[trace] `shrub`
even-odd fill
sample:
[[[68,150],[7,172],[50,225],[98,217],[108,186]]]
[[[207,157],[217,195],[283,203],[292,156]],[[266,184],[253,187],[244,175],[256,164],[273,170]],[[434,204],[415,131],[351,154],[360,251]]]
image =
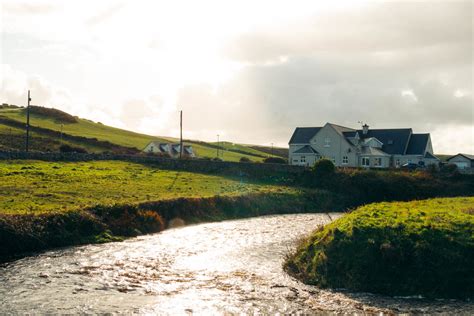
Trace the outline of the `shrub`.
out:
[[[215,157],[211,159],[213,160],[211,161],[215,161],[222,162],[223,160],[221,158]]]
[[[65,153],[81,153],[86,154],[88,153],[87,150],[81,147],[72,146],[65,144],[63,145],[61,145],[59,149],[60,149],[60,152]]]
[[[457,165],[453,164],[444,164],[440,169],[440,173],[445,176],[456,176],[460,173],[459,172]]]
[[[327,159],[321,159],[317,161],[316,162],[312,168],[312,173],[317,176],[320,177],[331,175],[335,173],[335,166],[333,162]]]
[[[53,118],[56,122],[61,123],[77,123],[78,121],[77,117],[75,117],[65,112],[61,111],[57,109],[43,107],[37,106],[30,106],[30,113],[33,114],[44,116],[46,116],[50,118]]]
[[[160,215],[154,211],[148,210],[141,210],[137,212],[137,217],[140,224],[139,230],[144,233],[152,233],[162,231],[165,227],[164,221]]]
[[[249,158],[245,157],[241,157],[239,161],[242,163],[250,163],[251,161]]]
[[[429,164],[426,169],[427,172],[431,174],[436,174],[438,171],[438,166],[435,164]]]
[[[263,160],[264,163],[271,163],[282,164],[286,164],[287,162],[287,160],[283,158],[277,157],[268,157]]]

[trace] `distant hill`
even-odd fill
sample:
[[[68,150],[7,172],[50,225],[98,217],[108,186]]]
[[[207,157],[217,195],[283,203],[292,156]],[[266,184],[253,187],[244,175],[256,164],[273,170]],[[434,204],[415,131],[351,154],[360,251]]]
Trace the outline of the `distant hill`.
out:
[[[90,152],[101,152],[132,153],[141,151],[152,140],[162,142],[176,142],[177,138],[147,135],[112,127],[74,116],[60,110],[34,106],[30,108],[30,120],[31,132],[30,149],[38,151],[58,151],[61,143],[83,148]],[[270,147],[234,144],[229,142],[211,143],[194,140],[185,140],[185,144],[191,144],[198,157],[215,158],[219,148],[219,158],[228,161],[239,161],[243,156],[253,161],[261,161],[272,154]],[[15,149],[20,150],[24,148],[25,136],[26,108],[2,104],[0,108],[0,149]],[[274,148],[274,156],[287,157],[287,150]]]

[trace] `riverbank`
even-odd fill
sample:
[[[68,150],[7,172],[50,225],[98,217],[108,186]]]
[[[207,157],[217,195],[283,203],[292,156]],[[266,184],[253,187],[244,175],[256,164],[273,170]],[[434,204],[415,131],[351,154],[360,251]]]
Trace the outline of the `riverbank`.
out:
[[[135,205],[130,204],[100,205],[81,210],[35,214],[0,214],[0,261],[6,261],[29,252],[35,252],[52,248],[91,243],[100,243],[123,240],[124,238],[158,232],[172,226],[203,222],[217,221],[273,214],[285,214],[311,212],[321,212],[331,209],[342,210],[339,197],[326,191],[313,191],[305,193],[259,193],[236,196],[219,196],[204,198],[181,198],[140,203]]]
[[[0,164],[0,255],[5,260],[22,254],[56,247],[121,240],[127,237],[156,232],[181,223],[194,223],[272,214],[339,211],[376,200],[418,199],[424,197],[462,195],[472,191],[472,179],[468,177],[446,176],[435,176],[423,173],[409,174],[388,171],[382,172],[355,170],[349,174],[344,171],[322,178],[306,171],[304,178],[290,177],[285,168],[273,174],[273,166],[259,173],[257,164],[253,164],[253,173],[248,174],[239,169],[220,169],[221,164],[213,164],[211,169],[191,171],[162,169],[162,165],[117,161],[50,162],[26,160],[4,160]],[[318,181],[306,181],[312,177]]]
[[[457,198],[440,198],[408,202],[376,203],[360,207],[353,212],[317,230],[300,243],[296,252],[287,258],[285,267],[288,272],[305,283],[325,288],[339,288],[397,296],[406,296],[421,295],[429,297],[470,298],[474,297],[474,197],[461,197]]]

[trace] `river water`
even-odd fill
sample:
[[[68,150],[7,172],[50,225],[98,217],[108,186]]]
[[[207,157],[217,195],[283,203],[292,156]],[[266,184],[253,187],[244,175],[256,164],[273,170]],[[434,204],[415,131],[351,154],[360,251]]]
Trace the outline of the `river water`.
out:
[[[316,226],[326,223],[340,215],[334,214],[299,214],[273,216],[195,225],[172,229],[156,234],[135,238],[122,242],[65,248],[22,259],[0,267],[0,314],[50,313],[121,313],[186,315],[187,314],[210,314],[341,313],[438,313],[474,315],[474,303],[448,300],[429,301],[417,298],[393,298],[363,293],[321,290],[315,287],[305,285],[289,277],[282,269],[283,258],[294,246],[297,239],[313,230]]]

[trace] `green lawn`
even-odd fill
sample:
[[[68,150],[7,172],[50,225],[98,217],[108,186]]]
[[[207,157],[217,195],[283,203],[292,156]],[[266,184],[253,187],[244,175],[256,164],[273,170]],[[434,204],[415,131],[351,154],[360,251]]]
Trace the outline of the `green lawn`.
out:
[[[286,263],[288,271],[307,283],[332,288],[346,288],[357,291],[365,291],[396,295],[424,295],[432,297],[472,297],[474,293],[474,197],[459,197],[457,198],[439,198],[408,202],[376,203],[363,206],[324,227],[317,230],[299,245],[297,252],[289,257]]]
[[[134,163],[115,161],[106,161],[63,163],[32,161],[1,161],[0,166],[0,213],[13,213],[62,211],[79,209],[98,204],[135,203],[182,197],[208,197],[218,195],[242,195],[247,193],[268,192],[296,192],[296,189],[265,184],[243,183],[238,179],[233,179],[217,176],[179,171],[169,171]]]

